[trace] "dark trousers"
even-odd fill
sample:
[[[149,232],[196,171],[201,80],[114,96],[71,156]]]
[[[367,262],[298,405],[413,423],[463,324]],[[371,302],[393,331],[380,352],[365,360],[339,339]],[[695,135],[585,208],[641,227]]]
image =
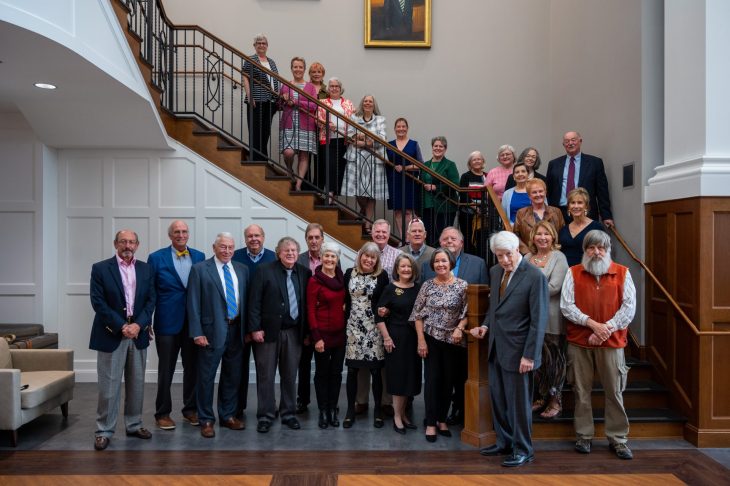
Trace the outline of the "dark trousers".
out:
[[[156,335],[155,343],[158,356],[158,376],[155,418],[171,415],[172,405],[170,388],[172,383],[178,357],[181,353],[183,369],[183,403],[182,414],[186,415],[197,410],[195,394],[196,390],[197,368],[197,350],[198,346],[194,344],[193,339],[188,336],[188,326],[186,321],[180,333],[173,335]]]
[[[488,371],[489,389],[491,398],[494,427],[497,439],[496,444],[501,448],[513,448],[514,452],[530,455],[534,453],[531,440],[533,372],[522,374],[505,370],[500,365],[494,353],[489,356]]]
[[[428,349],[428,354],[424,361],[425,367],[425,391],[424,396],[425,402],[426,426],[436,426],[437,422],[445,423],[453,387],[455,370],[458,365],[462,349],[458,346],[440,341],[427,334],[425,336]]]
[[[318,407],[321,410],[333,410],[337,409],[338,402],[342,379],[342,372],[345,354],[345,346],[338,346],[340,347],[327,348],[321,353],[315,352],[314,356],[315,362],[315,374],[314,381]]]
[[[271,342],[255,343],[253,348],[257,374],[257,395],[258,401],[257,420],[273,421],[276,415],[275,382],[277,367],[279,372],[280,380],[280,401],[279,408],[281,419],[285,420],[295,416],[296,404],[296,374],[301,352],[301,344],[298,327],[293,327],[279,332],[277,341]]]
[[[347,162],[344,157],[346,149],[344,137],[329,140],[328,145],[319,145],[316,168],[316,177],[315,181],[318,188],[328,193],[339,194],[341,190],[344,174],[345,167]]]
[[[243,344],[241,367],[241,376],[238,393],[238,397],[236,411],[236,417],[242,417],[247,407],[247,401],[249,380],[252,343],[248,342]]]
[[[218,390],[218,401],[217,406],[219,419],[224,421],[234,416],[237,404],[238,387],[240,382],[242,346],[240,324],[228,325],[226,341],[222,346],[203,348],[198,349],[198,378],[196,394],[196,399],[199,419],[201,423],[205,421],[215,422],[213,407],[214,384],[217,368],[222,362]]]
[[[247,119],[249,132],[250,152],[249,160],[268,160],[268,147],[270,139],[272,121],[276,111],[276,104],[271,101],[256,101],[256,105],[253,109],[250,104],[247,104]]]
[[[297,402],[307,405],[311,402],[310,398],[311,364],[314,352],[314,346],[311,344],[307,345],[303,345],[300,359],[298,369]]]
[[[347,407],[347,417],[354,417],[355,413],[355,405],[357,392],[359,368],[348,367],[348,372],[346,386],[348,406]],[[374,400],[374,412],[377,416],[382,413],[381,410],[383,386],[382,379],[382,368],[369,368],[372,386],[372,392]]]
[[[433,208],[423,208],[423,219],[427,234],[427,244],[435,247],[439,247],[439,239],[444,228],[454,225],[455,212],[445,211],[438,212]]]
[[[459,347],[456,353],[457,359],[453,371],[453,411],[462,411],[462,416],[463,418],[464,406],[465,383],[468,377],[468,357],[466,348]]]

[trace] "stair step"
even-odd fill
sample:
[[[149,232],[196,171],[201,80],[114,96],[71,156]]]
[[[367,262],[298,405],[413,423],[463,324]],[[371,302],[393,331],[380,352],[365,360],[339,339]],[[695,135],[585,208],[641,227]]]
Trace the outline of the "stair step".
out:
[[[658,409],[626,409],[630,424],[629,439],[648,438],[682,438],[686,418],[669,409],[662,408]],[[561,416],[551,420],[545,420],[536,415],[533,419],[533,439],[558,439],[575,440],[575,434],[572,412],[566,411]],[[604,418],[604,409],[593,409],[595,428],[595,438],[605,437]]]
[[[630,422],[667,422],[684,423],[686,418],[673,410],[668,408],[627,408],[626,412]],[[574,416],[573,410],[563,410],[561,416],[551,419],[543,419],[537,413],[533,417],[533,423],[553,423],[568,422],[572,423]],[[599,423],[604,423],[604,409],[600,408],[593,408],[594,422]]]

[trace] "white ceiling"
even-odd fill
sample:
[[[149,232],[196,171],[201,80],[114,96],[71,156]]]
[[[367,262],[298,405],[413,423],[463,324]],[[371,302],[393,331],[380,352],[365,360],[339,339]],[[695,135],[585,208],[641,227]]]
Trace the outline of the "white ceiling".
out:
[[[43,143],[55,148],[168,148],[165,133],[149,100],[143,98],[74,52],[47,38],[14,25],[0,21],[0,113],[18,111],[23,115]],[[55,84],[58,88],[52,91],[39,89],[33,86],[37,81]]]

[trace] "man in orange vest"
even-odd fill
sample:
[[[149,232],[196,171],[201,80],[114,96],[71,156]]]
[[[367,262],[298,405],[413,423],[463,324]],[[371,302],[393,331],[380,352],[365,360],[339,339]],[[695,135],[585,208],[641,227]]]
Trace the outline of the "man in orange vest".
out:
[[[561,297],[561,311],[568,321],[567,334],[568,378],[572,385],[575,396],[574,424],[577,438],[575,450],[580,453],[590,453],[594,429],[591,401],[594,368],[598,373],[605,395],[605,429],[610,448],[621,459],[632,459],[633,455],[627,444],[629,423],[624,407],[622,394],[625,388],[628,369],[625,362],[624,348],[627,344],[628,327],[634,316],[636,307],[636,291],[628,268],[613,262],[610,256],[611,244],[609,235],[601,230],[592,230],[586,236],[583,243],[584,254],[582,264],[571,267],[564,281]]]

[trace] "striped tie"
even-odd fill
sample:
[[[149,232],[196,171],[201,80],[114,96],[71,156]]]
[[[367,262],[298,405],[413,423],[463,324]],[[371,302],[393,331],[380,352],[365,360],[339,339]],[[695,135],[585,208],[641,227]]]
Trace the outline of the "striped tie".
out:
[[[225,291],[226,295],[227,309],[228,319],[233,319],[238,314],[238,310],[236,300],[236,295],[231,274],[227,264],[223,265],[223,269],[225,284]]]
[[[399,1],[401,12],[404,13],[405,13],[405,4],[406,4],[405,0],[401,0]]]
[[[298,317],[298,304],[295,290],[294,285],[292,279],[292,270],[287,270],[287,287],[289,303],[290,311],[290,316],[292,320],[296,321]]]

